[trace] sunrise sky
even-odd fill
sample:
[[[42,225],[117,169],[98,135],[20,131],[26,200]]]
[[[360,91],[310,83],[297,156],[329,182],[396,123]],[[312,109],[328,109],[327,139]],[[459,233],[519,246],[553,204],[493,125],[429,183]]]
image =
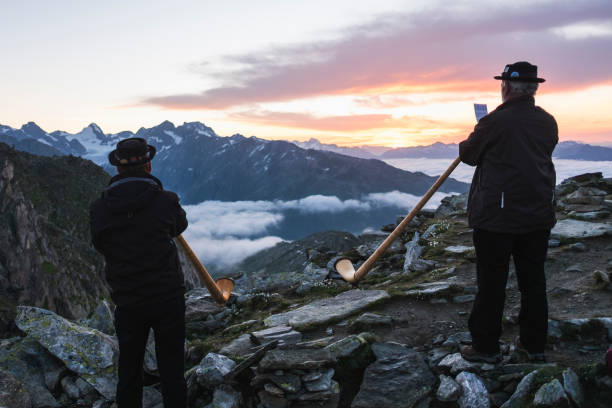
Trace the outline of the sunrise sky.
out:
[[[270,139],[304,140],[314,137],[326,143],[384,145],[396,147],[464,140],[475,122],[472,102],[487,103],[490,110],[500,103],[499,82],[493,79],[506,64],[524,59],[539,66],[539,75],[548,81],[542,84],[535,101],[558,119],[561,139],[603,144],[612,140],[612,0],[419,1],[379,0],[292,0],[160,1],[146,0],[67,1],[2,0],[0,33],[0,124],[16,127],[33,120],[44,129],[76,132],[93,121],[108,133],[154,126],[167,119],[178,125],[186,121],[201,121],[224,137],[236,133]]]

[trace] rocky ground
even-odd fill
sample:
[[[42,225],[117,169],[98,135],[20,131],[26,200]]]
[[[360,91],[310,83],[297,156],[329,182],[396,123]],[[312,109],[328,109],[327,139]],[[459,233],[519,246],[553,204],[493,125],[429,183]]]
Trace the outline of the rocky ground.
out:
[[[512,270],[507,290],[502,340],[503,360],[497,364],[471,363],[460,357],[459,346],[471,343],[466,321],[475,295],[475,257],[465,216],[465,196],[448,197],[436,212],[422,212],[357,288],[342,281],[332,268],[338,256],[346,256],[359,266],[395,226],[384,226],[384,232],[355,237],[341,232],[322,233],[265,251],[246,261],[233,272],[237,285],[228,305],[217,306],[203,289],[193,289],[187,297],[188,338],[186,352],[190,407],[378,407],[608,407],[612,406],[612,377],[605,376],[604,353],[612,343],[612,219],[612,180],[591,173],[565,181],[557,187],[559,221],[552,233],[546,270],[549,306],[549,342],[545,362],[533,361],[514,346],[520,300]],[[111,407],[114,394],[117,349],[110,306],[103,302],[89,319],[72,322],[48,311],[27,306],[18,307],[16,323],[25,336],[0,340],[0,407]],[[162,407],[151,338],[145,366],[146,380],[145,407]]]

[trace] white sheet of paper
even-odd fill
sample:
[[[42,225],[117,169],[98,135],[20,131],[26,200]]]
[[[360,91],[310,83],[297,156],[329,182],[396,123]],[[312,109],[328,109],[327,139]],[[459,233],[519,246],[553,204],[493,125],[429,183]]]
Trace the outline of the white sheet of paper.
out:
[[[480,119],[488,114],[487,105],[485,104],[480,104],[474,103],[474,110],[476,117],[477,121],[480,121]]]

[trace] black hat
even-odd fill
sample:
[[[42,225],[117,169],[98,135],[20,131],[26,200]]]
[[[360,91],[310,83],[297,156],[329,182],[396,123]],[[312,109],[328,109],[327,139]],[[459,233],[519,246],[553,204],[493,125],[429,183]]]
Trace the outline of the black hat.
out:
[[[524,61],[513,63],[505,66],[504,72],[499,76],[493,77],[498,80],[514,81],[531,82],[538,82],[540,83],[545,81],[545,79],[537,77],[537,66],[536,66]]]
[[[155,155],[156,151],[155,147],[147,144],[144,138],[128,138],[117,143],[116,149],[109,153],[108,159],[111,165],[116,166],[127,167],[146,163],[152,160]]]

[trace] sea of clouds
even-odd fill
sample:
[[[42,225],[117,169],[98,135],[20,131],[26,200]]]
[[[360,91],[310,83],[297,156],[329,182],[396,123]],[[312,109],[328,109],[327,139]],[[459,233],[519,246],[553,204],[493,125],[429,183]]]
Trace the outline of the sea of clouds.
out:
[[[288,232],[301,217],[303,223],[310,224],[313,230],[341,229],[355,233],[359,233],[369,228],[376,230],[382,225],[380,216],[381,212],[389,212],[388,222],[394,222],[397,214],[405,214],[419,201],[421,197],[396,191],[368,194],[359,199],[342,200],[334,196],[313,195],[298,200],[282,201],[240,201],[234,202],[206,201],[196,205],[185,206],[190,228],[183,234],[205,265],[220,269],[228,267],[259,251],[273,246],[280,242],[288,239]],[[612,177],[612,161],[600,162],[555,159],[557,182],[578,174],[601,171],[605,177]],[[420,171],[429,175],[439,175],[449,166],[451,159],[394,159],[385,161],[396,167],[410,171]],[[474,168],[461,163],[451,176],[463,182],[470,182],[473,174]],[[437,192],[428,203],[425,208],[436,208],[447,194]],[[343,218],[342,222],[337,222],[332,226],[325,223],[329,220]]]
[[[592,161],[561,159],[553,159],[557,175],[557,184],[566,179],[573,176],[585,173],[598,172],[602,172],[604,177],[612,177],[612,161]],[[386,163],[401,169],[414,172],[420,171],[428,175],[435,176],[444,172],[453,160],[445,159],[437,159],[417,158],[415,159],[392,159],[384,160]],[[451,177],[464,182],[470,183],[474,172],[475,167],[460,163],[458,167],[453,172]]]
[[[284,240],[282,227],[291,212],[291,219],[296,219],[296,212],[311,223],[316,224],[318,218],[325,219],[331,214],[350,213],[360,218],[360,222],[374,211],[389,210],[391,214],[400,213],[405,214],[419,201],[421,197],[396,191],[385,193],[371,193],[358,200],[354,199],[342,200],[334,196],[312,195],[299,200],[281,201],[239,201],[233,202],[207,201],[194,205],[184,206],[189,223],[189,229],[183,234],[203,263],[224,267],[237,263],[256,252],[270,247]],[[425,208],[437,208],[446,193],[435,193]],[[315,226],[320,232],[331,228],[323,224]],[[275,231],[277,235],[270,235],[269,231]],[[381,225],[370,225],[371,228],[377,228]],[[394,222],[394,214],[388,220]],[[351,230],[348,224],[346,230]],[[356,233],[363,231],[352,231]]]

